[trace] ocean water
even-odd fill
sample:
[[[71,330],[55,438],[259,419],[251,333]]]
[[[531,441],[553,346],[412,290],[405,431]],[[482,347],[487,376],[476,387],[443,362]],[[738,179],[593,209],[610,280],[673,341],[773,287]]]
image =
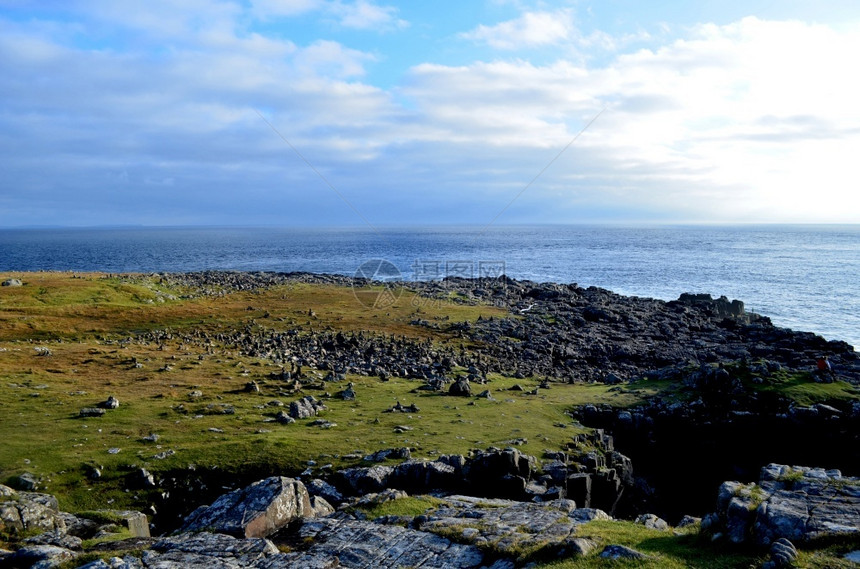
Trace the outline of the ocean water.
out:
[[[703,292],[745,301],[747,309],[770,317],[776,325],[813,332],[860,347],[860,225],[836,226],[686,226],[646,227],[587,226],[494,226],[484,231],[475,227],[361,228],[294,229],[288,228],[0,229],[0,271],[60,270],[122,272],[180,272],[213,269],[229,270],[300,271],[354,275],[371,259],[389,260],[405,280],[422,280],[452,276],[496,276],[502,273],[514,278],[602,287],[623,294],[672,300],[684,292]]]

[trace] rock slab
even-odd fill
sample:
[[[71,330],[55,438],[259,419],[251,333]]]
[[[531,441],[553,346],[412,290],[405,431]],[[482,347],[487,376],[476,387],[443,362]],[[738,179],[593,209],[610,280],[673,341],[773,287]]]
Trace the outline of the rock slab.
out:
[[[739,482],[725,482],[720,488],[717,511],[703,521],[703,527],[715,533],[723,533],[733,543],[753,542],[759,545],[767,546],[782,538],[798,543],[807,543],[818,538],[860,533],[860,478],[844,477],[837,470],[769,464],[762,469],[759,484],[743,484]]]
[[[309,495],[303,483],[294,479],[283,477],[270,477],[243,488],[221,496],[211,506],[199,508],[187,518],[180,532],[208,531],[246,538],[260,538],[273,534],[291,522],[300,518],[313,517],[314,512]]]

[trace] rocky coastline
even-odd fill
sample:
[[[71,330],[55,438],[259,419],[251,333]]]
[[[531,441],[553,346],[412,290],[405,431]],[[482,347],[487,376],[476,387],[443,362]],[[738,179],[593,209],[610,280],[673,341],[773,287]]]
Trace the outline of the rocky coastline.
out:
[[[158,516],[113,511],[114,524],[100,524],[60,511],[56,499],[21,480],[17,490],[0,485],[0,518],[5,533],[23,536],[15,551],[0,552],[0,567],[174,568],[185,567],[484,567],[506,569],[537,563],[594,556],[646,563],[650,554],[594,537],[585,530],[589,522],[623,520],[677,536],[693,530],[707,544],[753,547],[771,568],[795,566],[798,549],[823,540],[860,536],[860,397],[807,403],[775,389],[790,380],[860,386],[860,357],[848,343],[774,326],[767,317],[746,312],[741,301],[688,292],[671,302],[618,295],[599,288],[497,278],[400,284],[421,299],[409,325],[451,338],[444,345],[411,337],[316,327],[310,310],[305,328],[279,329],[250,322],[245,328],[213,333],[202,330],[155,329],[122,338],[119,343],[156,346],[171,341],[209,351],[213,345],[228,346],[245,356],[269,360],[280,368],[270,377],[297,394],[318,387],[345,400],[357,397],[347,376],[415,381],[416,389],[469,400],[491,397],[489,375],[538,380],[534,393],[559,385],[607,384],[624,393],[643,380],[670,387],[629,408],[592,403],[570,409],[570,424],[586,430],[563,446],[532,457],[513,447],[476,449],[468,454],[413,459],[409,447],[374,449],[358,466],[332,471],[310,466],[303,473],[260,473],[260,480],[223,480],[221,472],[198,469],[151,475],[144,470],[129,474],[129,487],[148,485],[164,490]],[[149,275],[151,280],[206,297],[294,284],[364,288],[373,283],[334,275],[207,272]],[[489,304],[507,311],[507,316],[459,322],[422,318],[420,308],[432,303],[459,305]],[[284,424],[317,416],[325,404],[308,394],[292,402],[276,419]],[[424,513],[368,517],[367,511],[383,504],[402,503],[419,495],[430,504]],[[111,532],[123,524],[132,536],[82,552],[81,541]],[[827,355],[834,375],[819,374],[815,360]],[[111,558],[74,564],[107,550]],[[418,412],[398,403],[391,412]],[[234,491],[217,496],[226,482]]]

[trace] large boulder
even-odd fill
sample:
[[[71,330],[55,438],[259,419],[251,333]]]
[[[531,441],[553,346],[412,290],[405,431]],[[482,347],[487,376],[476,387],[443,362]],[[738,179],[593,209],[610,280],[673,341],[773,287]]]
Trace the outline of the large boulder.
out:
[[[29,492],[18,492],[9,487],[0,485],[0,531],[11,534],[46,532],[55,530],[66,531],[65,523],[59,515],[56,499],[52,496],[44,494]]]
[[[725,482],[720,488],[717,510],[703,521],[703,528],[713,533],[721,533],[734,543],[754,542],[759,545],[769,545],[782,538],[798,543],[845,534],[860,534],[860,478],[843,477],[839,471],[771,464],[762,469],[758,484],[744,484],[737,482]]]
[[[295,419],[302,419],[317,416],[320,412],[326,408],[324,404],[316,399],[312,396],[309,395],[291,403],[289,409],[289,416]]]
[[[461,378],[450,385],[449,389],[448,394],[454,396],[459,396],[470,397],[472,393],[471,392],[471,386],[467,378]]]
[[[340,505],[344,500],[343,495],[332,485],[321,479],[313,479],[308,482],[306,486],[312,497],[320,497],[326,500],[327,502],[336,506]]]
[[[392,479],[392,485],[414,491],[426,492],[431,490],[450,489],[456,486],[459,481],[455,467],[441,461],[409,460],[394,467]]]
[[[56,567],[65,562],[74,559],[77,555],[75,552],[65,548],[51,545],[25,545],[10,555],[2,558],[2,566],[14,568],[26,568],[25,567],[42,569]]]
[[[493,449],[476,453],[463,469],[464,475],[474,493],[487,496],[499,496],[517,499],[525,497],[525,490],[536,467],[536,458],[524,454],[513,448],[503,450]]]
[[[344,491],[350,494],[364,494],[374,492],[379,492],[387,488],[394,469],[388,466],[377,465],[372,467],[359,467],[344,469],[337,473],[336,480],[339,487]]]
[[[299,481],[284,477],[272,477],[257,482],[245,488],[237,490],[221,496],[211,506],[199,508],[185,520],[180,532],[209,531],[247,538],[268,536],[276,532],[294,520],[307,517],[313,517],[314,511],[306,487]]]

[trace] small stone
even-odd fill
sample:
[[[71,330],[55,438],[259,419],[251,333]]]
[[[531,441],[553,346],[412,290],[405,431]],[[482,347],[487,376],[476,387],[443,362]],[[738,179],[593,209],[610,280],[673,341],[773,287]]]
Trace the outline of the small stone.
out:
[[[118,399],[114,396],[110,396],[107,400],[98,404],[98,407],[102,409],[109,409],[113,410],[118,408],[120,404]]]
[[[276,415],[275,419],[278,423],[285,424],[290,424],[295,423],[295,419],[287,413],[283,411],[281,411]]]
[[[669,529],[668,523],[654,514],[647,513],[639,516],[635,521],[635,523],[643,525],[648,529],[663,530]]]
[[[26,472],[17,477],[15,480],[15,485],[19,488],[25,491],[35,491],[38,487],[38,481],[34,474]]]
[[[82,417],[100,417],[105,414],[105,410],[100,408],[84,408],[79,411],[79,415]]]
[[[643,559],[647,557],[646,555],[638,551],[628,547],[620,545],[607,545],[599,555],[602,558],[615,560],[630,559],[630,560],[637,559]]]

